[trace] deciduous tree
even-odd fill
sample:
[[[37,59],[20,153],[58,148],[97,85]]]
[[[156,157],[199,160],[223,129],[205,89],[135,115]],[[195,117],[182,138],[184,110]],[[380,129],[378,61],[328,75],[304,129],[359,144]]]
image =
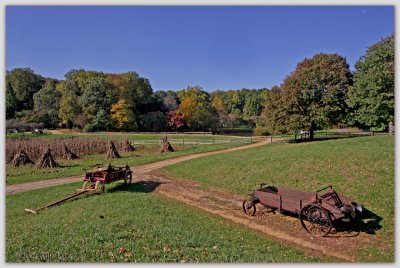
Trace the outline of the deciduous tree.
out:
[[[7,73],[7,79],[14,91],[16,97],[19,102],[21,102],[21,109],[33,109],[33,94],[40,90],[43,86],[45,81],[43,77],[39,75],[35,74],[33,70],[29,68],[16,68],[11,71]]]
[[[345,96],[348,88],[351,83],[351,75],[346,59],[337,54],[325,54],[321,53],[314,56],[310,59],[306,59],[298,64],[295,71],[288,76],[280,87],[280,91],[279,96],[282,102],[278,109],[274,119],[270,117],[270,120],[277,120],[284,126],[278,127],[281,132],[297,132],[301,130],[308,130],[310,134],[310,139],[313,139],[315,130],[328,127],[341,122],[344,122],[347,108],[345,101]],[[272,123],[277,127],[278,123]]]
[[[59,120],[58,115],[60,104],[60,99],[61,95],[55,88],[55,83],[47,83],[44,88],[40,89],[38,92],[33,95],[34,103],[34,115],[32,119],[33,121],[46,123],[51,126],[55,126]]]
[[[353,111],[349,118],[349,122],[354,125],[364,127],[370,127],[387,128],[390,121],[394,121],[394,74],[395,70],[394,55],[394,35],[385,38],[368,48],[365,54],[355,63],[354,86],[350,87],[347,96],[347,102]]]

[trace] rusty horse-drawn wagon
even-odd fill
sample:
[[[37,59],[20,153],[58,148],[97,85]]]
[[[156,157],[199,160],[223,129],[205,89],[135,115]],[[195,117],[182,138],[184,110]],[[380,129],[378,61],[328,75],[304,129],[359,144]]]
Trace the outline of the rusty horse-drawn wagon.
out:
[[[281,187],[267,186],[263,183],[258,190],[253,191],[248,199],[243,202],[243,210],[248,215],[253,216],[256,211],[256,204],[260,204],[264,206],[270,211],[277,209],[282,212],[286,212],[294,214],[298,216],[302,226],[309,232],[315,236],[325,236],[329,234],[337,221],[349,222],[356,219],[362,213],[362,207],[358,204],[339,192],[335,191],[331,185],[315,192],[307,192]]]
[[[88,172],[85,169],[85,175],[83,181],[83,185],[81,189],[76,189],[76,191],[67,196],[63,198],[46,205],[40,208],[35,210],[26,208],[25,211],[36,214],[40,211],[47,208],[63,202],[76,197],[83,194],[92,192],[93,193],[101,193],[105,191],[105,184],[106,184],[120,180],[124,180],[124,184],[130,184],[132,180],[132,172],[128,164],[125,166],[112,166],[111,164],[106,168],[101,164],[95,164],[95,170]]]
[[[82,188],[82,190],[94,190],[98,192],[104,192],[105,184],[120,180],[124,180],[124,184],[130,184],[132,180],[132,173],[128,165],[124,166],[115,166],[109,165],[106,169],[100,164],[95,165],[97,169],[93,171],[87,172],[85,170],[85,176]]]

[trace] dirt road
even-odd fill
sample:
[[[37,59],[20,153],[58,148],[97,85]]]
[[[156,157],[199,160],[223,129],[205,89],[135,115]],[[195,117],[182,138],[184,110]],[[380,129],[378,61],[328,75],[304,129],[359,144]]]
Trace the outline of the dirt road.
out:
[[[236,151],[265,145],[271,142],[267,139],[259,142],[243,146],[235,147],[221,150],[190,155],[174,158],[152,163],[134,167],[132,167],[133,172],[142,174],[156,169],[175,164],[185,161],[197,158],[216,154]],[[6,186],[6,195],[30,191],[38,189],[50,187],[65,184],[78,182],[82,181],[82,175],[76,176],[46,180],[32,182],[20,184],[17,184]]]
[[[135,179],[136,183],[143,185],[156,193],[171,199],[176,200],[214,214],[250,229],[257,231],[286,244],[305,251],[311,255],[318,256],[324,255],[332,257],[338,262],[352,262],[356,261],[356,253],[362,247],[372,243],[373,241],[369,235],[361,232],[334,232],[328,237],[322,238],[314,237],[303,229],[297,217],[293,217],[276,212],[271,212],[267,213],[262,207],[258,206],[256,215],[253,217],[246,216],[242,211],[242,207],[243,197],[227,192],[222,189],[206,188],[199,183],[175,178],[170,178],[166,173],[148,173],[138,174]]]

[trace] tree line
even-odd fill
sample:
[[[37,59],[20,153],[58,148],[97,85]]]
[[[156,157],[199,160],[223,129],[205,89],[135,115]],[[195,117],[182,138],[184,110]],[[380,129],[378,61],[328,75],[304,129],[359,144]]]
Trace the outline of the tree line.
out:
[[[217,90],[208,93],[199,86],[191,86],[181,90],[154,91],[148,79],[141,77],[135,72],[115,74],[84,70],[72,70],[67,73],[64,80],[45,78],[28,68],[16,68],[6,73],[6,117],[8,121],[44,123],[48,127],[59,127],[77,128],[88,132],[95,131],[188,131],[216,131],[241,125],[254,128],[257,135],[272,133],[280,134],[289,133],[296,133],[302,130],[309,131],[311,139],[316,130],[336,126],[353,126],[361,128],[387,128],[388,123],[394,120],[394,34],[369,47],[365,53],[356,63],[352,73],[345,58],[338,54],[319,53],[298,63],[296,69],[286,77],[281,85],[263,89]]]

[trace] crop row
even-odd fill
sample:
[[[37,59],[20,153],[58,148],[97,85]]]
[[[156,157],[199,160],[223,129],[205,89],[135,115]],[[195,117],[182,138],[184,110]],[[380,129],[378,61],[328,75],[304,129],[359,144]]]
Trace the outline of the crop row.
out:
[[[10,163],[16,153],[23,149],[28,154],[29,158],[35,161],[45,152],[48,146],[50,146],[53,157],[58,158],[64,158],[64,146],[65,146],[80,157],[92,154],[106,154],[108,147],[108,141],[104,139],[84,138],[73,138],[51,139],[29,139],[19,138],[17,139],[6,139],[6,163]],[[122,150],[123,146],[123,141],[115,141],[115,143],[117,150]]]

